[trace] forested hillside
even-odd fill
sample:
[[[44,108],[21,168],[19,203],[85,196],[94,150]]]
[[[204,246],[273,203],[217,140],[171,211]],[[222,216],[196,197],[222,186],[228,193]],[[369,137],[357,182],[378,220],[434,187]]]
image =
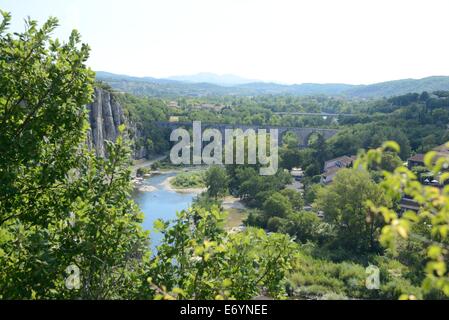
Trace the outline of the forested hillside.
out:
[[[109,83],[114,89],[138,95],[148,95],[162,97],[173,97],[180,96],[203,97],[233,95],[238,96],[271,95],[280,95],[303,96],[316,95],[339,96],[351,98],[374,98],[389,97],[404,94],[410,92],[449,90],[449,77],[445,76],[435,77],[431,77],[420,79],[405,79],[366,85],[336,84],[321,84],[309,83],[289,85],[285,85],[274,83],[255,82],[232,85],[220,85],[216,83],[183,81],[167,79],[160,79],[148,77],[141,78],[122,75],[118,75],[106,72],[97,72],[97,79]]]

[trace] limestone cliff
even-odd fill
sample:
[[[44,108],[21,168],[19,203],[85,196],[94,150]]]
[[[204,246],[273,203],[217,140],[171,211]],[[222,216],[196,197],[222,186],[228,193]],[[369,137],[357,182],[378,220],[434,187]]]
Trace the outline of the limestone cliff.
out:
[[[141,133],[135,124],[131,123],[124,115],[123,108],[114,96],[109,91],[99,88],[95,88],[94,101],[88,107],[90,128],[88,134],[88,143],[89,147],[95,149],[96,155],[100,157],[106,157],[106,153],[105,140],[114,141],[117,139],[119,132],[119,126],[124,123],[127,127],[128,135],[132,142],[135,139],[140,137]],[[147,155],[146,151],[139,147],[138,151],[134,146],[133,157],[137,159],[145,158]]]

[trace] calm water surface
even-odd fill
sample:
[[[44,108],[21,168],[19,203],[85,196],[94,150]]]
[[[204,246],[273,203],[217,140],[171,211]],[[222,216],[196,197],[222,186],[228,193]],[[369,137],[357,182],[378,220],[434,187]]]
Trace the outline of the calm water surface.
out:
[[[168,220],[176,218],[176,212],[189,208],[197,194],[195,193],[179,193],[168,190],[163,186],[163,182],[168,178],[176,175],[176,173],[167,173],[153,176],[145,180],[143,184],[152,186],[156,188],[156,190],[151,192],[145,192],[135,191],[134,195],[134,199],[142,211],[145,215],[145,217],[143,225],[146,230],[150,230],[151,245],[152,249],[160,243],[162,235],[159,233],[153,232],[153,224],[156,219]]]

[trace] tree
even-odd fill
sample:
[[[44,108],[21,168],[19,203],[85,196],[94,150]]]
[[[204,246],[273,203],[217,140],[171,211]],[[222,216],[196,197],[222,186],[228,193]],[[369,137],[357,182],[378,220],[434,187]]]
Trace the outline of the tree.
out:
[[[227,170],[230,176],[230,187],[234,194],[247,201],[249,205],[260,207],[265,200],[273,193],[284,189],[287,184],[291,183],[292,178],[289,172],[279,169],[275,175],[265,176],[261,176],[252,166],[246,166],[234,168],[236,166],[228,166]]]
[[[213,197],[216,199],[221,196],[223,196],[227,193],[228,189],[228,177],[225,169],[218,166],[213,166],[208,169],[205,175],[205,181],[208,191],[209,196]]]
[[[296,149],[282,148],[280,150],[280,163],[281,167],[290,170],[295,167],[297,167],[301,165],[301,154],[300,149],[296,147]]]
[[[283,196],[287,197],[294,211],[301,211],[304,205],[304,201],[302,196],[301,193],[295,190],[291,189],[285,189],[280,192]]]
[[[394,171],[394,169],[402,165],[402,161],[396,153],[389,152],[385,152],[382,156],[382,159],[380,165],[374,166],[373,165],[373,169],[390,171],[390,172]]]
[[[297,137],[294,133],[290,132],[287,132],[283,137],[282,141],[286,148],[289,149],[298,149],[299,142]]]
[[[420,96],[419,99],[419,101],[426,102],[430,97],[429,93],[427,91],[423,91]]]
[[[318,162],[315,162],[306,167],[306,168],[304,172],[306,176],[311,178],[315,176],[320,174],[321,172],[321,168]]]
[[[45,225],[47,221],[47,215],[38,210],[44,206],[42,194],[52,188],[65,176],[67,169],[73,167],[78,145],[84,140],[85,105],[91,101],[93,90],[93,73],[85,65],[89,52],[88,46],[84,44],[80,45],[80,36],[75,30],[71,35],[68,42],[64,44],[50,39],[50,35],[57,25],[57,19],[51,18],[39,29],[35,21],[27,20],[27,27],[24,33],[15,36],[6,32],[11,16],[2,11],[3,20],[0,26],[0,124],[2,128],[0,132],[0,179],[2,183],[0,189],[0,197],[2,204],[0,211],[0,226],[10,220],[18,217]],[[50,209],[57,203],[50,193],[50,198],[45,200]],[[19,211],[13,209],[22,206]]]
[[[337,174],[334,179],[333,183],[318,191],[316,202],[316,207],[324,212],[325,220],[333,225],[337,228],[338,238],[338,245],[350,250],[357,252],[365,252],[368,250],[376,250],[377,246],[377,242],[382,221],[371,213],[365,201],[369,200],[379,205],[384,205],[388,204],[385,196],[381,188],[372,181],[368,172],[357,169],[342,169]]]
[[[304,211],[305,212],[298,212],[294,213],[289,216],[289,223],[285,223],[280,231],[287,233],[301,243],[305,243],[309,241],[318,241],[322,236],[320,229],[323,224],[321,220],[317,217],[316,213]]]
[[[431,294],[435,289],[440,295],[449,296],[448,252],[449,210],[449,198],[447,188],[437,188],[421,184],[415,174],[405,167],[397,167],[394,172],[384,172],[384,181],[381,186],[390,199],[399,199],[404,195],[416,201],[420,207],[418,212],[408,211],[401,215],[390,207],[368,202],[371,211],[381,216],[387,224],[382,229],[381,243],[390,250],[397,255],[401,244],[404,240],[408,241],[419,242],[421,247],[425,250],[428,256],[422,255],[418,264],[424,267],[425,278],[422,282],[422,287],[427,294]],[[424,161],[426,168],[436,176],[439,176],[439,181],[443,184],[448,181],[449,177],[447,170],[449,163],[449,158],[445,157],[436,158],[436,152],[430,152],[425,155]],[[361,154],[356,165],[365,168],[375,163],[379,163],[383,153],[389,150],[399,152],[399,144],[390,141],[385,143],[380,147]],[[410,294],[402,294],[400,299],[415,299],[416,297]]]
[[[281,297],[285,291],[282,281],[290,267],[291,258],[296,247],[286,235],[276,234],[267,235],[263,230],[250,228],[244,232],[229,234],[223,228],[225,215],[216,207],[211,210],[196,208],[191,211],[183,211],[179,213],[176,220],[170,227],[168,222],[158,221],[155,225],[164,237],[161,245],[157,249],[159,254],[153,259],[148,281],[157,299],[251,299],[263,293],[275,298]]]
[[[278,192],[274,192],[263,204],[263,209],[265,213],[269,216],[286,217],[292,212],[292,205],[287,197]]]
[[[318,163],[319,170],[321,171],[322,166],[323,167],[326,160],[329,159],[329,155],[328,146],[326,143],[326,141],[322,135],[318,134],[316,140],[311,143],[311,147],[314,151],[313,155],[313,159]]]
[[[277,216],[273,216],[269,218],[266,224],[266,227],[268,231],[273,232],[277,232],[281,229],[283,229],[283,225],[288,222],[288,220]]]
[[[35,21],[28,19],[25,33],[9,35],[6,31],[11,17],[2,11],[3,20],[0,26],[0,122],[2,126],[0,133],[0,241],[0,299],[58,299],[62,298],[103,299],[141,297],[138,292],[149,255],[148,236],[141,228],[142,216],[130,196],[129,149],[120,137],[116,144],[108,143],[108,159],[97,158],[87,150],[86,142],[87,117],[86,106],[92,99],[93,72],[85,66],[89,51],[88,45],[80,44],[80,35],[74,30],[66,44],[49,38],[58,21],[52,17],[39,29]]]
[[[312,204],[315,200],[320,189],[322,188],[321,184],[314,184],[306,186],[304,197],[305,202],[309,205]]]

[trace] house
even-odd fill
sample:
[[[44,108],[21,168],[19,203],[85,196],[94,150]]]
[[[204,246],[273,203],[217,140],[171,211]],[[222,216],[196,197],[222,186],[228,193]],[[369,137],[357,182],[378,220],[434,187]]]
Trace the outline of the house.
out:
[[[335,176],[340,169],[341,171],[341,168],[334,167],[330,169],[329,169],[322,174],[321,179],[321,183],[326,184],[328,184],[332,182]]]
[[[324,168],[324,172],[334,168],[346,168],[350,167],[356,158],[355,156],[350,156],[352,157],[347,156],[343,156],[325,162]]]
[[[420,166],[424,166],[424,154],[415,154],[414,156],[410,157],[407,161],[407,165],[409,169],[412,169],[414,167]]]
[[[414,156],[410,157],[407,161],[407,165],[410,170],[414,167],[419,166],[425,166],[424,161],[424,154],[415,154]],[[435,158],[435,161],[440,158],[445,157],[449,157],[449,148],[446,144],[438,146],[432,149],[433,152],[434,150],[437,154]]]
[[[175,101],[171,101],[168,103],[168,107],[171,108],[178,108],[179,106],[177,102]]]
[[[431,186],[442,189],[448,183],[440,183],[439,178],[440,174],[436,175],[436,177],[433,173],[425,172],[418,175],[422,183],[427,186]],[[408,210],[418,212],[420,208],[419,203],[418,203],[412,199],[406,197],[402,197],[400,204],[401,210],[402,213]],[[425,166],[424,161],[424,154],[416,154],[408,159],[407,164],[408,168],[411,169],[418,166]],[[434,148],[431,150],[437,152],[434,161],[440,158],[447,157],[449,158],[449,147],[445,144]]]
[[[292,168],[290,172],[291,176],[297,181],[300,181],[304,174],[302,169],[300,168]]]
[[[334,178],[338,171],[344,168],[348,168],[352,166],[354,161],[356,160],[356,156],[344,156],[326,161],[324,167],[324,171],[322,175],[321,182],[321,183],[326,184],[328,184],[332,182]]]
[[[406,211],[411,211],[418,212],[420,208],[420,207],[419,203],[409,198],[403,197],[401,200],[400,205],[399,203],[401,210],[401,215]]]

